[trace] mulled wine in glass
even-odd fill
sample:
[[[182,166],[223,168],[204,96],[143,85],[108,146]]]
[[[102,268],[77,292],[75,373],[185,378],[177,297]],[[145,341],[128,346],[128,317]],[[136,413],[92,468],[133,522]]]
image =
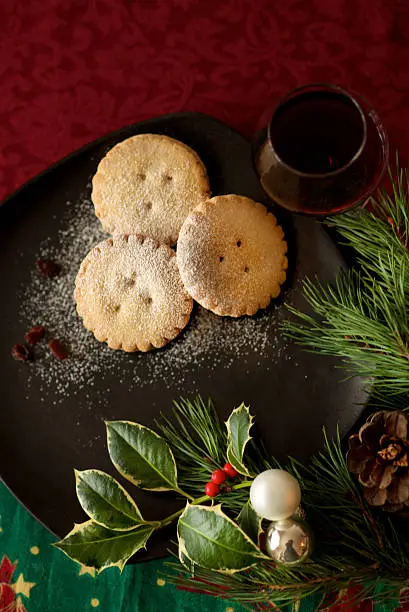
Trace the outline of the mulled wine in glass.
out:
[[[323,84],[313,84],[301,87],[288,94],[280,101],[273,113],[267,127],[259,132],[254,143],[255,165],[263,188],[272,199],[282,206],[294,212],[316,215],[329,215],[343,211],[365,201],[379,184],[387,165],[389,152],[387,135],[378,116],[363,99],[354,98],[338,86]]]

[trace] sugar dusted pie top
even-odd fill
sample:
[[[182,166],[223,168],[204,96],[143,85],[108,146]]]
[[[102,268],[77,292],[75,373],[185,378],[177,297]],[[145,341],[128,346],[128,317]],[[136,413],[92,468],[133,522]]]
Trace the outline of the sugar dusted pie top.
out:
[[[209,198],[210,190],[206,169],[196,152],[177,140],[162,135],[142,134],[127,139],[113,147],[101,161],[93,180],[92,198],[96,214],[101,221],[104,229],[109,233],[140,234],[149,236],[162,243],[175,244],[178,238],[180,228],[187,215],[201,202]]]
[[[260,308],[265,308],[271,300],[279,295],[281,285],[285,280],[288,263],[286,258],[287,246],[282,228],[277,223],[275,216],[267,211],[263,205],[248,198],[236,195],[224,195],[215,197],[199,205],[186,219],[181,229],[177,249],[177,258],[182,280],[189,294],[203,306],[220,315],[240,316],[245,314],[252,315]]]
[[[108,239],[93,248],[83,261],[76,279],[75,297],[77,304],[77,310],[87,328],[92,331],[98,340],[106,342],[112,348],[131,352],[136,350],[145,351],[163,346],[178,335],[188,322],[192,308],[192,301],[186,292],[181,281],[174,251],[166,245],[160,245],[152,239],[137,236],[115,235],[112,239]]]

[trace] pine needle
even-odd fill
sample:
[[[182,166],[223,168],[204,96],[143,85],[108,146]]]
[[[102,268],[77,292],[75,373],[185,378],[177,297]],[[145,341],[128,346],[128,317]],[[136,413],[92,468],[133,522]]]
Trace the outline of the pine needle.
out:
[[[205,485],[214,470],[222,467],[226,461],[227,447],[227,431],[224,424],[220,423],[216,410],[210,400],[206,403],[199,397],[191,401],[183,398],[178,402],[174,402],[174,407],[169,417],[161,416],[157,423],[162,435],[171,446],[178,466],[178,478],[183,490],[193,496],[199,496],[203,495]],[[250,471],[257,473],[271,466],[264,451],[262,443],[255,445],[250,442],[246,451],[246,464]],[[223,504],[233,515],[238,514],[248,497],[248,492],[244,489],[230,492],[228,496],[223,496]]]
[[[389,601],[409,578],[409,537],[405,525],[393,524],[389,516],[368,506],[354,478],[348,471],[339,435],[331,442],[325,437],[325,449],[316,455],[307,467],[292,459],[287,467],[300,481],[303,503],[311,530],[317,534],[315,551],[310,562],[292,567],[264,561],[245,571],[229,575],[194,566],[194,575],[185,567],[175,562],[167,563],[170,570],[167,579],[180,587],[236,601],[252,610],[277,609],[308,597],[316,597],[320,602],[343,589],[353,586],[358,587],[360,591],[342,604],[352,606],[356,599],[371,599],[377,603]]]
[[[409,408],[409,172],[401,169],[397,158],[395,171],[390,170],[392,192],[380,191],[372,202],[372,209],[356,209],[328,220],[347,246],[355,250],[357,264],[352,271],[340,271],[332,285],[309,279],[304,281],[304,292],[310,308],[307,313],[288,306],[292,317],[284,323],[285,334],[309,350],[340,357],[348,375],[358,374],[366,379],[372,390],[372,405],[404,409]],[[370,599],[375,603],[390,602],[409,581],[409,535],[405,523],[371,507],[367,504],[355,479],[348,471],[339,434],[334,441],[325,440],[325,448],[305,466],[291,459],[287,468],[300,481],[303,503],[311,529],[316,535],[316,547],[310,562],[292,567],[263,561],[243,572],[228,575],[194,566],[194,576],[189,569],[175,562],[169,565],[172,571],[168,579],[189,590],[204,592],[235,601],[253,610],[278,609],[310,597],[316,597],[318,602],[329,601],[342,590],[357,586],[356,594],[341,605],[352,607],[356,600]],[[186,482],[188,491],[196,494],[204,478],[225,459],[226,435],[212,406],[198,401],[178,404],[175,410],[175,425],[165,419],[161,425],[162,432],[174,448],[178,463],[182,465],[181,476]],[[262,454],[253,460],[259,471],[277,463]],[[236,500],[226,496],[227,507],[232,510],[248,499],[248,492],[242,492]]]
[[[392,185],[392,196],[383,189],[372,202],[372,211],[361,207],[328,220],[328,224],[335,228],[343,241],[355,250],[358,265],[351,272],[340,271],[333,284],[322,284],[317,280],[305,279],[303,286],[305,296],[310,307],[310,312],[302,312],[288,305],[292,317],[282,325],[287,336],[310,350],[340,357],[348,375],[358,374],[376,385],[377,393],[386,396],[409,393],[409,263],[408,243],[409,237],[409,195],[408,172],[399,168],[398,161],[395,176],[390,169]]]

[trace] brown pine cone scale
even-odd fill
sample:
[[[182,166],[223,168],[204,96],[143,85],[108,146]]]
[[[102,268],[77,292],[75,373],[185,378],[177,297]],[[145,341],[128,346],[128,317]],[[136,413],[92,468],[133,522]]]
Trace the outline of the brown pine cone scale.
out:
[[[401,411],[381,411],[373,414],[361,428],[358,434],[352,435],[349,440],[349,450],[347,456],[347,463],[349,471],[358,475],[358,479],[363,488],[365,498],[370,505],[382,507],[384,510],[392,512],[401,510],[405,506],[409,506],[409,462],[408,417]]]

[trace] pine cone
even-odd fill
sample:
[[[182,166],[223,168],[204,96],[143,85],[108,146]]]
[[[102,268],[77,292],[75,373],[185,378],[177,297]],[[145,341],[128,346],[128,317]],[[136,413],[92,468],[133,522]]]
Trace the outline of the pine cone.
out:
[[[409,460],[408,419],[405,414],[399,411],[381,411],[373,414],[361,428],[358,434],[352,435],[349,440],[349,450],[347,456],[347,463],[349,471],[358,475],[359,481],[363,487],[365,498],[370,505],[382,507],[384,510],[392,512],[401,510],[405,506],[409,506]]]

